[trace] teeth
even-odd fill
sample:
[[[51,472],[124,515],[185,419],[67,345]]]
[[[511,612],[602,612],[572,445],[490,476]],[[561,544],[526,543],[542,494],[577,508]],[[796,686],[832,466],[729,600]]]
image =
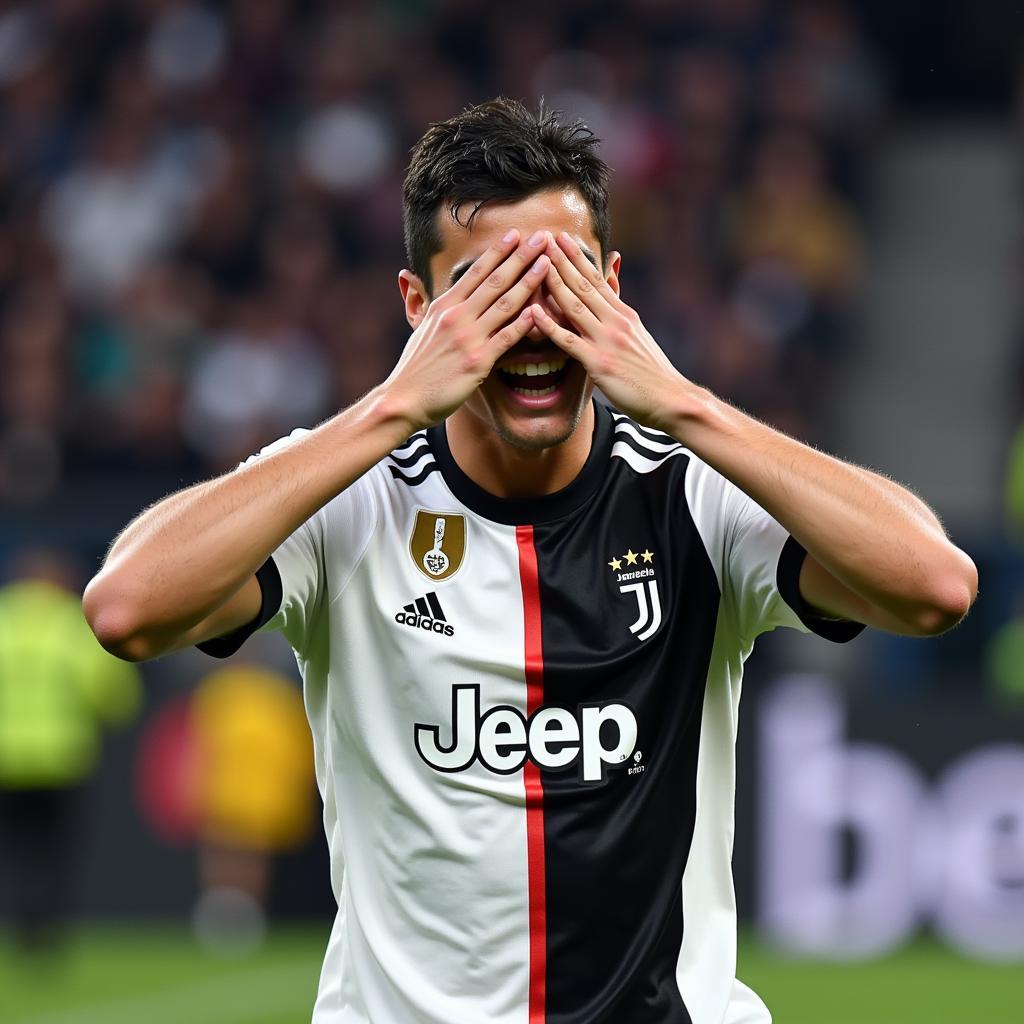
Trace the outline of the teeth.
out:
[[[533,389],[514,387],[512,390],[523,395],[531,397],[537,397],[549,394],[556,390],[556,386],[552,385],[545,388],[539,389]]]
[[[503,372],[516,375],[541,376],[558,372],[563,369],[566,364],[566,358],[547,362],[510,364],[501,368]]]

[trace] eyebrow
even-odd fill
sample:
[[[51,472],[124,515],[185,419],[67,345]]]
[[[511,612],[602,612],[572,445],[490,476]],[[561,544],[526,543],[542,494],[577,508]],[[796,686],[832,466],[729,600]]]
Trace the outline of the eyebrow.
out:
[[[451,287],[460,279],[479,256],[480,255],[468,257],[460,261],[453,266],[450,272],[447,286]],[[599,262],[597,257],[590,248],[583,243],[578,242],[581,250],[586,258],[596,269],[600,269]]]

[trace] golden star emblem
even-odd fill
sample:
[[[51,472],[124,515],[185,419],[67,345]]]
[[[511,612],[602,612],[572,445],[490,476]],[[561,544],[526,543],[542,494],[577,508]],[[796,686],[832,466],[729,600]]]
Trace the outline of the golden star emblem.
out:
[[[614,557],[608,564],[613,570],[618,571],[621,567],[621,560]]]
[[[650,550],[646,550],[640,554],[642,554],[643,561],[646,563],[653,563],[653,554]]]
[[[637,564],[637,553],[635,553],[630,549],[624,556],[626,560],[627,564],[633,565]]]

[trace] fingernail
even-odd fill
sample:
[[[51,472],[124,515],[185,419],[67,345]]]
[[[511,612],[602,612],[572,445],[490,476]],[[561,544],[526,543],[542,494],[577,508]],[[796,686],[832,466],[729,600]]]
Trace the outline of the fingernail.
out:
[[[510,229],[502,238],[503,243],[510,243],[516,239],[517,233],[517,229]]]
[[[559,240],[573,245],[573,240],[567,232],[564,231],[560,233]]]
[[[545,271],[549,262],[548,258],[545,254],[537,258],[530,271],[535,274],[540,274]]]
[[[535,247],[541,245],[545,239],[545,235],[543,231],[537,229],[528,240],[528,244]]]

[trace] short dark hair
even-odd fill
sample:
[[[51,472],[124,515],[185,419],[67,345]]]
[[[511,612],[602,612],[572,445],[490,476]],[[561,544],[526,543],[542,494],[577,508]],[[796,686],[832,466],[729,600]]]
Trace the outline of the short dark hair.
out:
[[[442,248],[437,221],[438,209],[446,206],[455,221],[469,227],[480,208],[490,202],[513,202],[547,189],[569,186],[576,187],[590,208],[594,233],[600,244],[602,260],[609,249],[608,181],[609,167],[595,152],[599,141],[583,121],[562,122],[558,112],[546,110],[542,102],[535,114],[520,102],[502,97],[469,108],[444,122],[432,124],[413,148],[403,187],[403,214],[406,251],[409,265],[431,292],[430,258]],[[471,203],[471,210],[460,219],[458,210]]]

